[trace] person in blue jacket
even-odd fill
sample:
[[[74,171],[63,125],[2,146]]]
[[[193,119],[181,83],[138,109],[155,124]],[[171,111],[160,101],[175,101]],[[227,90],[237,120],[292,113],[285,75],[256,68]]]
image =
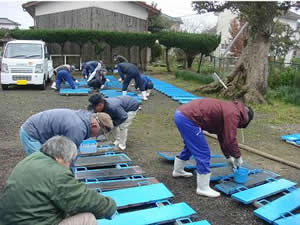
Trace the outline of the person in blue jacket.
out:
[[[104,113],[92,113],[86,110],[57,109],[51,109],[33,115],[27,119],[20,129],[20,141],[23,146],[25,151],[28,155],[35,152],[39,151],[42,144],[43,144],[49,139],[54,136],[59,135],[67,137],[73,141],[78,148],[82,141],[91,137],[95,137],[108,132],[113,128],[113,124],[111,118],[108,114]]]
[[[121,149],[121,150],[125,150],[126,148],[127,137],[128,129],[136,115],[140,105],[133,97],[127,96],[121,96],[108,98],[104,98],[99,94],[95,94],[89,98],[90,106],[89,104],[88,109],[96,113],[100,112],[104,112],[110,115],[112,119],[114,125],[113,134],[115,138],[115,143],[114,141],[115,146]]]
[[[154,86],[152,82],[147,76],[143,75],[141,75],[141,81],[142,85],[144,88],[146,92],[146,95],[147,97],[150,96],[151,91],[154,87]],[[138,85],[136,83],[135,88],[138,89]]]
[[[75,67],[68,64],[64,64],[66,65],[62,65],[56,68],[55,67],[54,73],[56,76],[56,81],[55,86],[51,87],[58,91],[60,90],[61,82],[64,81],[68,82],[72,89],[74,89],[76,88],[74,79],[73,78],[71,74],[71,72],[74,72],[75,68]]]
[[[84,78],[89,78],[89,77],[96,69],[100,69],[102,65],[100,64],[102,64],[101,61],[87,61],[89,62],[85,62],[83,72],[82,70],[82,74],[86,77]]]
[[[121,63],[120,62],[117,66],[118,72],[123,82],[122,91],[122,96],[127,95],[127,89],[130,82],[133,78],[135,81],[135,83],[139,88],[142,94],[142,98],[143,100],[147,100],[147,95],[144,86],[142,85],[141,78],[138,68],[133,64],[125,62]]]

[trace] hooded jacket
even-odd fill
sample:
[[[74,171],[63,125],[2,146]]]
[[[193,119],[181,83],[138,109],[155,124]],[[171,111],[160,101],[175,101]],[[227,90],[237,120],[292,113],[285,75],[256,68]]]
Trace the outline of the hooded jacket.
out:
[[[52,137],[58,135],[65,136],[69,138],[79,147],[80,143],[85,139],[89,138],[91,130],[90,125],[90,121],[92,114],[91,112],[84,110],[58,109],[52,109],[35,114],[28,118],[22,126],[26,133],[31,137],[37,140],[42,144]]]
[[[194,100],[179,107],[178,110],[179,111],[203,130],[204,130],[217,135],[220,146],[222,151],[226,158],[232,156],[236,158],[240,158],[241,154],[239,150],[236,135],[237,137],[237,128],[242,128],[248,121],[248,115],[247,110],[243,104],[237,101],[231,102],[222,101],[217,99],[206,98]]]

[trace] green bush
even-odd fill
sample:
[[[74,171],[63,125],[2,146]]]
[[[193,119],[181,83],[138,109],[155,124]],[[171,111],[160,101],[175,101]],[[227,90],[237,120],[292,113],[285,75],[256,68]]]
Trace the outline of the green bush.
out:
[[[151,47],[151,61],[154,62],[159,59],[162,55],[163,54],[163,50],[160,44],[156,43]]]
[[[188,71],[182,70],[177,70],[175,73],[176,80],[178,78],[180,78],[184,80],[190,80],[195,81],[202,84],[208,84],[214,81],[212,77],[208,75],[204,75]]]
[[[274,98],[279,99],[287,103],[295,104],[300,106],[300,88],[293,87],[287,86],[282,86],[275,90],[269,90],[267,93],[267,99],[271,99]]]
[[[291,67],[286,67],[281,70],[278,68],[273,68],[268,78],[268,83],[269,87],[273,89],[276,88],[283,86],[288,86],[292,87],[292,86],[296,85],[296,80],[299,79],[300,81],[300,72],[299,70],[296,74],[295,71],[295,69]]]

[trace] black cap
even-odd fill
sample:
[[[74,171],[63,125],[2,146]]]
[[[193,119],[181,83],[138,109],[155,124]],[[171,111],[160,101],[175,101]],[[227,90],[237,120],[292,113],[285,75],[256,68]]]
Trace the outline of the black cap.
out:
[[[246,128],[254,117],[254,112],[250,106],[246,106],[246,107],[248,111],[248,122],[241,128]]]

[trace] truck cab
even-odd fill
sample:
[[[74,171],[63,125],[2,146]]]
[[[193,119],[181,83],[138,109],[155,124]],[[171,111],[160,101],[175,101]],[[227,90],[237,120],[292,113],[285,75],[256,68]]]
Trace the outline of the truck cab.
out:
[[[19,85],[39,85],[40,89],[44,90],[46,87],[46,82],[51,79],[53,74],[53,70],[52,61],[49,60],[49,56],[46,44],[42,41],[30,40],[18,40],[14,41],[9,41],[5,46],[3,52],[1,68],[1,81],[2,89],[6,90],[10,84]]]

